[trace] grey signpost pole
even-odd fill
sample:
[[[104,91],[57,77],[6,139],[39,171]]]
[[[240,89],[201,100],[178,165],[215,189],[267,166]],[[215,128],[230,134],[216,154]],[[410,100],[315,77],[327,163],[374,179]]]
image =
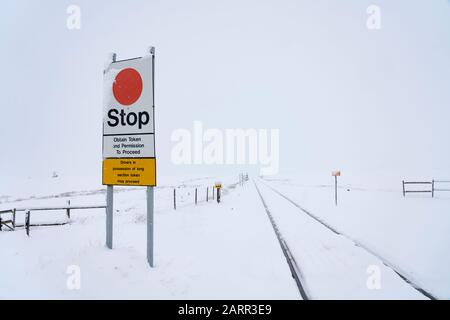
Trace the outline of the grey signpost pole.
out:
[[[154,267],[154,188],[152,187],[147,187],[147,258],[148,262],[151,267]]]
[[[335,204],[337,207],[338,201],[337,186],[337,175],[335,175]]]
[[[107,185],[106,204],[107,205],[106,210],[106,244],[109,249],[113,249],[113,186],[111,185]],[[112,63],[112,62],[116,62],[116,57],[118,56],[114,53],[112,53],[109,58],[109,62]]]
[[[147,187],[147,259],[150,267],[154,268],[154,187]],[[153,122],[154,118],[155,98],[154,96],[155,92],[154,78],[155,56],[155,47],[150,47],[149,51],[152,56],[152,82],[153,114]]]
[[[109,249],[112,249],[113,245],[113,186],[108,184],[107,189],[106,201],[107,206],[106,211],[106,244]]]

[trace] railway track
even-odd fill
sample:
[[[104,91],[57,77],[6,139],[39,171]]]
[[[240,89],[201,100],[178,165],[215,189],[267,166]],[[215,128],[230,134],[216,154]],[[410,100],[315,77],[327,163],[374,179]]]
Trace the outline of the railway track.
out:
[[[281,248],[289,266],[292,275],[295,281],[300,294],[303,300],[308,300],[310,299],[305,286],[301,272],[288,246],[284,240],[274,219],[255,181],[253,179],[253,182],[261,200],[267,214],[272,225],[278,240]]]
[[[414,289],[431,300],[438,300],[435,296],[421,286],[406,273],[397,266],[392,263],[366,245],[354,239],[332,226],[322,219],[316,216],[293,200],[270,185],[261,179],[260,180],[261,183],[287,201],[299,210],[324,227],[335,234],[344,237],[350,241],[356,246],[361,248],[378,259],[387,267],[393,271],[405,282]],[[305,282],[299,268],[294,258],[290,253],[289,247],[284,240],[282,235],[278,228],[268,207],[254,179],[253,181],[255,186],[271,222],[289,265],[293,276],[296,282],[303,299],[309,299],[311,295],[307,292]]]

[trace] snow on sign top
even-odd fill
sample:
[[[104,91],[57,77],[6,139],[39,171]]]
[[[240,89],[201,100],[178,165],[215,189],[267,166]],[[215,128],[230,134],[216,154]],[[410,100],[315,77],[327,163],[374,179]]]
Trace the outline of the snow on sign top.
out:
[[[152,62],[150,57],[139,58],[121,61],[111,63],[105,71],[104,78],[104,112],[103,131],[104,135],[145,134],[154,134],[153,103]]]

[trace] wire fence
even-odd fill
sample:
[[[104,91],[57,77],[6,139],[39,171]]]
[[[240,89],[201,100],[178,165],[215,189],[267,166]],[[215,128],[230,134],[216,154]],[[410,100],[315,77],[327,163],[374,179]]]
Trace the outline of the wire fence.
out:
[[[96,209],[106,209],[107,207],[106,203],[102,203],[93,205],[71,205],[69,200],[65,206],[33,206],[0,210],[0,231],[7,230],[14,231],[19,227],[24,227],[29,236],[31,226],[60,226],[70,223],[71,215],[71,211],[75,210]],[[223,190],[221,182],[217,182],[212,186],[193,186],[186,188],[186,185],[175,187],[173,189],[173,209],[177,211],[177,207],[195,204],[196,206],[202,202],[217,201],[215,202],[220,203]],[[62,211],[66,213],[67,218],[64,222],[41,223],[36,223],[32,224],[31,219],[32,212],[37,212],[40,211]],[[233,189],[238,185],[242,185],[248,180],[248,174],[239,174],[239,182],[228,185],[228,189]],[[25,222],[22,224],[17,224],[16,217],[18,212],[25,212]]]
[[[28,236],[30,230],[30,226],[58,226],[63,225],[68,223],[70,221],[59,223],[43,223],[31,224],[31,212],[42,211],[65,211],[68,219],[70,219],[71,215],[71,210],[98,209],[106,209],[106,204],[90,205],[83,205],[71,206],[69,200],[68,205],[64,206],[42,206],[38,207],[18,208],[9,209],[0,211],[0,231],[3,231],[3,227],[11,231],[15,231],[16,227],[25,227]],[[17,212],[25,212],[25,220],[24,224],[17,224],[16,218]],[[9,220],[2,217],[8,214],[10,214]]]

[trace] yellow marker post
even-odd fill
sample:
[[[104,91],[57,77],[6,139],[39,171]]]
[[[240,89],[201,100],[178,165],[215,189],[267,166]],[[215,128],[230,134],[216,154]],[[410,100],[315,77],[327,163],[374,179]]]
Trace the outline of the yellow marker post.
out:
[[[217,189],[217,203],[220,203],[220,196],[222,185],[220,182],[216,182],[214,187]]]

